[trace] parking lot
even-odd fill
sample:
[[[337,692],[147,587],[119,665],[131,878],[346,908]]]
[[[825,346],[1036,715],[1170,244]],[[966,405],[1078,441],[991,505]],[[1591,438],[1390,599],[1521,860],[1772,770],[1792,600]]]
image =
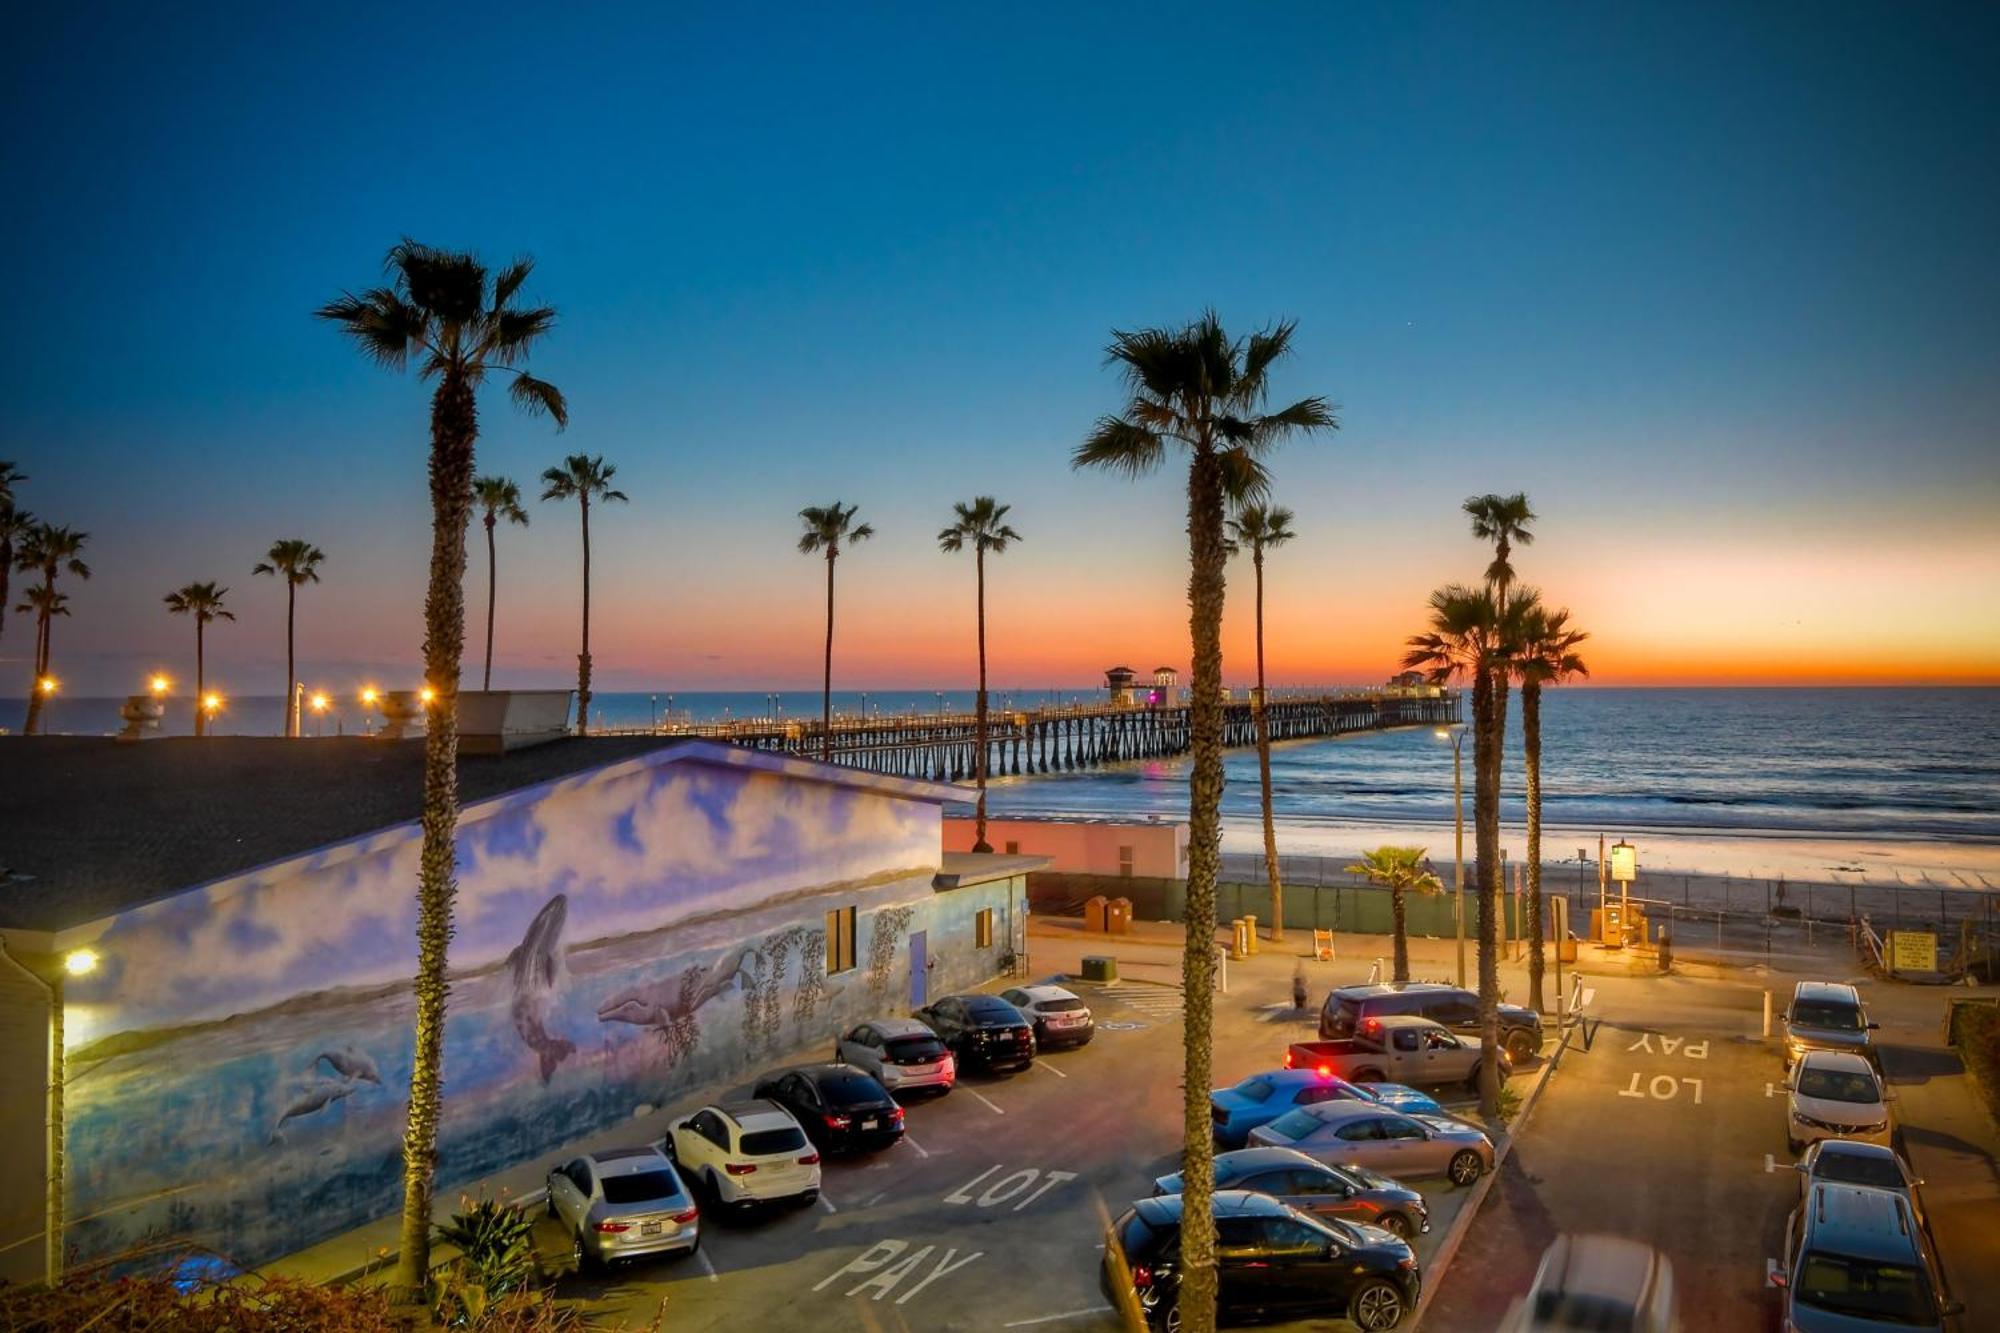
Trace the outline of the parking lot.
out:
[[[873,1157],[827,1160],[819,1203],[735,1220],[704,1210],[702,1247],[695,1257],[640,1263],[602,1278],[573,1277],[563,1287],[609,1315],[647,1319],[663,1299],[670,1328],[881,1329],[1117,1328],[1097,1282],[1104,1226],[1161,1175],[1177,1169],[1180,1138],[1180,996],[1171,987],[1130,981],[1107,988],[1075,986],[1096,1012],[1097,1036],[1082,1049],[1042,1055],[1028,1072],[1005,1078],[967,1077],[945,1098],[910,1102],[905,1141]],[[1218,1086],[1277,1065],[1287,1042],[1312,1033],[1312,1018],[1290,1011],[1287,980],[1254,987],[1241,971],[1231,996],[1219,997],[1215,1066]],[[1433,1230],[1418,1240],[1419,1257],[1427,1261],[1469,1192],[1440,1179],[1418,1182],[1432,1210]],[[1364,978],[1367,964],[1329,965],[1314,975],[1315,1003],[1327,985]],[[538,1238],[545,1252],[562,1252],[568,1243],[551,1223]],[[744,1095],[748,1085],[717,1092]]]

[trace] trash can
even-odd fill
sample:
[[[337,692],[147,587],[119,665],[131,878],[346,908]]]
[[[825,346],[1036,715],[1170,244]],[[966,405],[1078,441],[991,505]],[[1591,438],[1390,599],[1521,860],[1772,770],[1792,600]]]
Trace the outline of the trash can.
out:
[[[1126,935],[1131,933],[1133,905],[1130,899],[1121,897],[1110,900],[1107,906],[1105,928],[1108,933]]]
[[[1117,960],[1110,956],[1084,956],[1081,961],[1082,965],[1081,979],[1087,981],[1110,983],[1118,980]]]
[[[1101,894],[1087,900],[1084,906],[1085,930],[1101,933],[1107,931],[1107,898]]]
[[[1233,933],[1230,955],[1233,960],[1242,960],[1248,956],[1247,928],[1244,918],[1236,918],[1231,922]]]

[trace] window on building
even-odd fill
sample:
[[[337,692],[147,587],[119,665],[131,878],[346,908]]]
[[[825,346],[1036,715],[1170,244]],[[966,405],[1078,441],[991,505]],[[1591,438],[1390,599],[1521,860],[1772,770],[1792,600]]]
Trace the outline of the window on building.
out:
[[[979,909],[975,919],[975,948],[990,948],[993,943],[994,912],[991,908]]]
[[[1130,845],[1120,845],[1119,850],[1119,876],[1124,877],[1132,877],[1134,872],[1135,848]]]
[[[1016,855],[1020,854],[1020,842],[1010,840],[1005,843],[1005,854],[1010,855]]]
[[[856,967],[855,940],[856,907],[849,906],[828,911],[826,915],[826,962],[828,975],[833,975],[852,970]]]

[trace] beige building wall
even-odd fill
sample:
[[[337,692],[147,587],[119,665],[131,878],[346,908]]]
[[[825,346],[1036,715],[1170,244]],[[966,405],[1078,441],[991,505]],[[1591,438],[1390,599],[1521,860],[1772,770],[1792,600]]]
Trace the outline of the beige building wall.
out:
[[[43,1280],[45,1263],[46,1160],[50,1034],[49,992],[6,953],[0,950],[0,1143],[8,1146],[0,1155],[0,1282],[32,1283]]]
[[[1185,822],[1076,818],[988,819],[988,842],[996,853],[1044,856],[1050,858],[1049,870],[1057,873],[1168,879],[1183,877],[1187,867],[1188,827]],[[973,818],[948,816],[944,819],[944,847],[947,852],[970,852],[975,838]]]

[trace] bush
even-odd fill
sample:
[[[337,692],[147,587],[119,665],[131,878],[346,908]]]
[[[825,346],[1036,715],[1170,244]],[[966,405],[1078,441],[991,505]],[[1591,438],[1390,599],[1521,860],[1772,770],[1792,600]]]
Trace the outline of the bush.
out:
[[[0,1286],[0,1328],[28,1333],[132,1333],[167,1327],[179,1333],[404,1333],[413,1326],[409,1313],[395,1311],[383,1290],[360,1287],[324,1287],[286,1278],[247,1281],[229,1285],[191,1286],[164,1273],[133,1277],[112,1277],[108,1265],[71,1273],[57,1288]]]
[[[537,1264],[532,1235],[533,1222],[523,1210],[502,1202],[484,1199],[453,1215],[450,1223],[437,1228],[438,1238],[456,1248],[462,1256],[466,1279],[482,1287],[488,1296],[500,1296],[528,1285],[536,1275]]]
[[[1959,1049],[1962,1060],[1989,1114],[2000,1120],[2000,1007],[1983,1004],[1959,1004],[1952,1007],[1951,1040]]]

